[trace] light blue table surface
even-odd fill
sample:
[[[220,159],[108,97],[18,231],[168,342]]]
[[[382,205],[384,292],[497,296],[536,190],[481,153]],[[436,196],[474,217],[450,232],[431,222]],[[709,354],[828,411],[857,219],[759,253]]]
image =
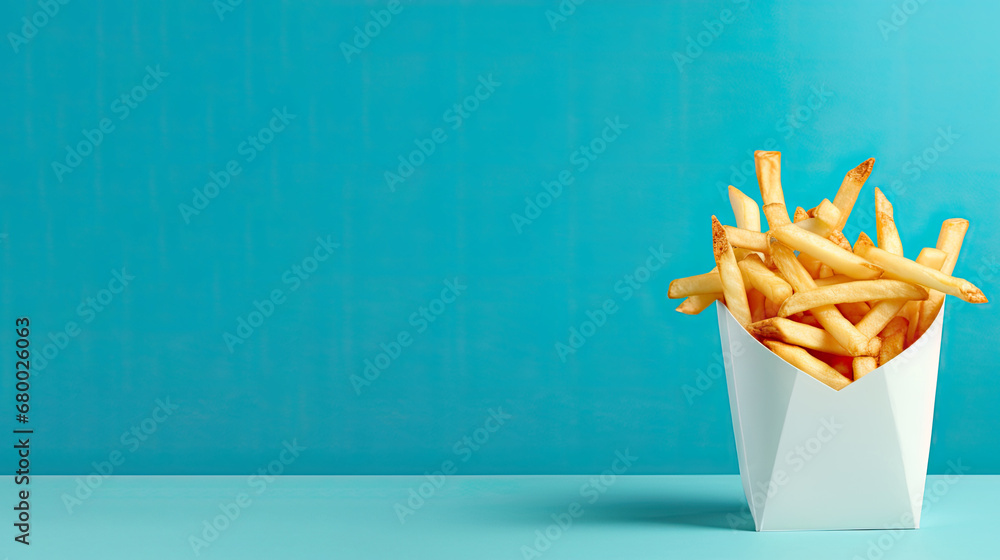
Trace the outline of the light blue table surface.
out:
[[[738,476],[622,476],[601,478],[585,476],[451,476],[432,491],[427,478],[410,476],[210,477],[109,477],[68,511],[63,497],[74,495],[77,477],[49,476],[32,478],[31,546],[13,545],[9,518],[4,520],[3,554],[11,560],[25,558],[175,559],[180,558],[411,559],[505,559],[766,558],[770,559],[939,558],[992,558],[1000,542],[995,529],[1000,491],[1000,476],[928,477],[921,530],[902,531],[856,531],[756,533],[742,515],[746,504]],[[15,494],[12,478],[2,481],[5,517],[11,517],[9,502]],[[559,529],[552,515],[566,519],[575,502],[577,517],[564,529]],[[430,496],[407,513],[410,490]],[[205,524],[216,521],[222,531],[204,536]],[[226,510],[240,513],[228,524],[217,518]],[[206,539],[196,555],[191,536]]]

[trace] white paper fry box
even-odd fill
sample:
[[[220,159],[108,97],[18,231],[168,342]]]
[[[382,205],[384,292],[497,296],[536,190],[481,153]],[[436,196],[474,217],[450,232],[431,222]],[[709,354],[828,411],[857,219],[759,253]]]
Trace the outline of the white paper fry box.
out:
[[[927,332],[899,356],[838,392],[781,359],[751,336],[721,303],[716,303],[741,479],[757,531],[918,528],[929,452],[944,311],[943,307]]]

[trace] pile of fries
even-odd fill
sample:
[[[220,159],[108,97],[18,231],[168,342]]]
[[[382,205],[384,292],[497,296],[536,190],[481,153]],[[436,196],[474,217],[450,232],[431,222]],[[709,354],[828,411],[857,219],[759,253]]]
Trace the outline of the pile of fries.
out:
[[[716,267],[707,273],[674,280],[669,287],[669,298],[685,298],[676,311],[696,315],[718,300],[723,301],[736,320],[776,355],[837,391],[899,355],[929,328],[941,308],[946,294],[973,303],[988,302],[981,290],[966,280],[952,276],[969,222],[958,218],[943,221],[936,248],[923,248],[915,260],[907,259],[895,224],[892,205],[877,187],[875,193],[877,244],[862,231],[853,247],[841,232],[863,186],[873,169],[873,157],[847,173],[833,201],[825,199],[809,211],[798,206],[790,220],[780,181],[780,152],[756,151],[755,164],[768,230],[762,233],[758,203],[731,185],[728,190],[737,226],[723,225],[712,215],[713,249]]]

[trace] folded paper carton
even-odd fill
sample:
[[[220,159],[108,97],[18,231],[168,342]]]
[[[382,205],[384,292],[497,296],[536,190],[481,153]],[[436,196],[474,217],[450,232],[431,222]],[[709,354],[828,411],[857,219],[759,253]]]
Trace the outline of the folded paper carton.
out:
[[[741,479],[757,531],[915,528],[919,526],[930,444],[944,308],[924,335],[893,360],[837,392],[780,358],[747,333],[722,303],[716,303]]]

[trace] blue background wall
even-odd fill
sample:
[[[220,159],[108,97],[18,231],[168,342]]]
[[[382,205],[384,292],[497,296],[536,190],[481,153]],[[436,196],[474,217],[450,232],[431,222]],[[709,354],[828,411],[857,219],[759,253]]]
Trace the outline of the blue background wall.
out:
[[[350,62],[341,49],[386,3],[246,2],[221,16],[204,2],[71,2],[24,44],[0,51],[2,274],[0,347],[13,348],[13,318],[29,315],[36,357],[53,334],[48,360],[33,362],[33,467],[37,473],[87,473],[118,451],[117,473],[250,473],[276,457],[286,440],[307,448],[287,473],[424,473],[453,459],[460,473],[586,473],[607,469],[619,449],[638,457],[633,473],[732,473],[737,469],[725,384],[707,377],[722,370],[714,314],[682,317],[665,295],[669,279],[711,268],[709,215],[733,222],[724,187],[732,181],[759,199],[754,182],[733,174],[755,148],[781,149],[787,201],[807,207],[833,196],[845,172],[870,156],[878,160],[858,207],[872,209],[874,185],[889,189],[908,256],[934,243],[941,220],[960,215],[973,221],[957,272],[1000,299],[997,131],[1000,127],[999,5],[982,2],[928,2],[902,21],[890,2],[587,2],[557,21],[558,2],[406,3]],[[948,309],[930,471],[960,459],[976,473],[1000,473],[1000,385],[993,346],[1000,329],[993,305],[952,304]],[[564,362],[555,347],[610,297],[618,311]],[[384,175],[439,126],[446,137],[408,179],[390,189]],[[574,181],[520,233],[511,218],[565,169]],[[200,213],[184,218],[180,208],[233,159],[242,170]],[[231,353],[224,338],[277,288],[285,301]],[[115,128],[62,180],[52,167],[106,117]],[[405,329],[412,341],[371,384],[355,385],[366,364]],[[429,304],[454,277],[468,287],[421,333],[411,315]],[[241,144],[283,108],[295,116],[251,162]],[[671,257],[627,298],[616,286],[662,245]],[[340,246],[296,287],[286,273],[327,237]],[[575,151],[603,133],[608,118],[628,125],[584,170]],[[0,6],[0,31],[15,33],[40,8],[27,0]],[[148,66],[168,74],[127,113],[116,98],[142,84]],[[491,77],[498,84],[458,126],[449,110]],[[121,294],[103,293],[117,269],[135,276]],[[870,215],[857,211],[846,233],[873,232]],[[0,385],[8,402],[13,389],[13,357],[6,358]],[[509,416],[496,432],[483,431],[492,410]],[[155,411],[157,400],[178,408],[169,415]],[[13,410],[6,409],[0,427],[13,428]]]

